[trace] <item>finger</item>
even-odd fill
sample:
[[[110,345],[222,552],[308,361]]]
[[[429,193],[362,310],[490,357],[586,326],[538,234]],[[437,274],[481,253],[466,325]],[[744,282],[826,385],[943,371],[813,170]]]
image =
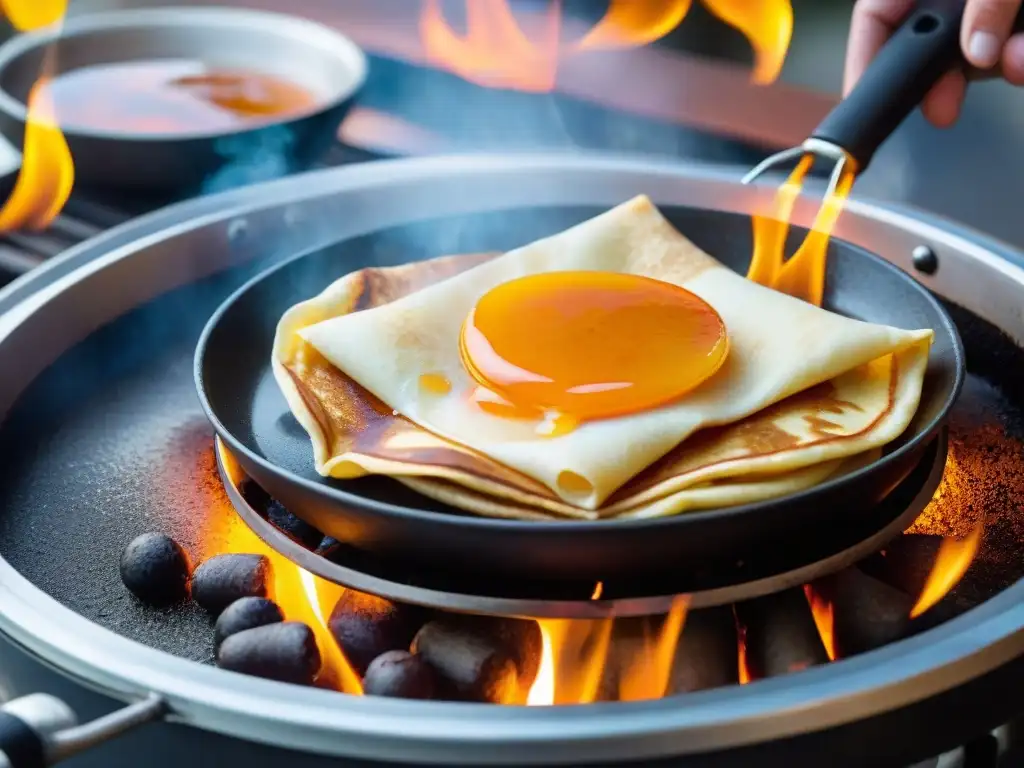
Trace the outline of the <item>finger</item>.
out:
[[[1010,38],[1003,50],[1002,61],[1003,76],[1011,83],[1018,86],[1024,85],[1024,34],[1017,34]]]
[[[946,73],[933,87],[927,95],[922,104],[922,111],[927,119],[935,126],[941,128],[947,128],[953,125],[958,119],[964,99],[967,85],[966,77],[962,71],[958,69]]]
[[[847,54],[844,72],[844,97],[850,91],[874,57],[898,26],[914,7],[914,0],[858,0],[854,8],[847,48]]]
[[[971,65],[984,69],[991,68],[999,62],[1003,48],[1010,36],[1015,17],[1021,6],[1023,0],[968,0],[961,30],[961,46],[965,56]]]

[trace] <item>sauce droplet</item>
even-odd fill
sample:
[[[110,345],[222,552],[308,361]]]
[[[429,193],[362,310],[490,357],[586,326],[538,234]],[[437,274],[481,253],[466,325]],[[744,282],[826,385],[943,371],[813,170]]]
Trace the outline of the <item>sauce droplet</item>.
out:
[[[706,301],[679,286],[623,272],[545,272],[520,278],[496,286],[478,301],[463,324],[460,340],[461,359],[468,372],[482,387],[497,393],[501,408],[478,397],[481,407],[499,416],[501,411],[533,412],[552,425],[546,429],[564,434],[579,421],[635,413],[668,403],[690,392],[717,372],[728,355],[728,338],[722,319]]]
[[[451,384],[446,377],[440,374],[431,373],[423,374],[419,377],[419,385],[421,390],[433,395],[447,395],[451,390]]]

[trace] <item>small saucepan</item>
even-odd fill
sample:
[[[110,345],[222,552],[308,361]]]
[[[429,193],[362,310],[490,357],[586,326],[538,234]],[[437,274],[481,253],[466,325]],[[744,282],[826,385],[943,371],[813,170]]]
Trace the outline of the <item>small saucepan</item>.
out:
[[[135,62],[173,61],[197,63],[213,70],[259,74],[302,88],[310,97],[310,105],[214,129],[180,127],[146,128],[112,117],[109,127],[78,125],[62,116],[59,98],[54,106],[75,163],[77,185],[105,189],[190,192],[206,191],[272,178],[310,167],[329,148],[366,77],[367,57],[348,37],[317,23],[283,14],[224,8],[165,8],[96,13],[69,19],[63,26],[19,35],[0,47],[0,133],[16,146],[23,146],[30,90],[42,73],[55,77],[84,68]]]

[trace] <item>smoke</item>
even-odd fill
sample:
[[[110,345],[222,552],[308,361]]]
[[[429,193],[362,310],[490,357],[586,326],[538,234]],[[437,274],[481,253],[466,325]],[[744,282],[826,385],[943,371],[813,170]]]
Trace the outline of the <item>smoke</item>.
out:
[[[218,171],[205,180],[201,189],[202,194],[216,193],[241,186],[280,178],[293,170],[296,139],[295,131],[287,126],[273,126],[258,131],[220,138],[215,144],[215,152],[226,162]]]

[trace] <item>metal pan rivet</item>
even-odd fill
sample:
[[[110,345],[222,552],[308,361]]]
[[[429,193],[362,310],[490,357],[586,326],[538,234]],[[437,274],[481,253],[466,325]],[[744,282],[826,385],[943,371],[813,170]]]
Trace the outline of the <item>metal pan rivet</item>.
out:
[[[915,269],[925,274],[932,275],[938,270],[939,266],[938,258],[934,251],[928,246],[924,245],[919,245],[912,251],[912,261]]]
[[[234,219],[228,224],[227,231],[228,241],[234,244],[243,240],[247,237],[249,229],[248,222],[244,219]]]

